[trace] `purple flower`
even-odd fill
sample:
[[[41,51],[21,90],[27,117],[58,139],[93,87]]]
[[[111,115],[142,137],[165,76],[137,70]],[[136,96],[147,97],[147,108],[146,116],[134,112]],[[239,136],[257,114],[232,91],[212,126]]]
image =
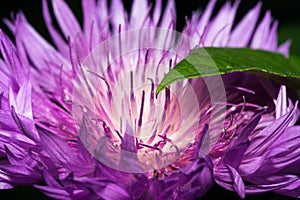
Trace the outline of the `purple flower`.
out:
[[[204,46],[252,47],[279,52],[288,57],[289,41],[277,47],[277,22],[272,19],[269,11],[258,24],[261,3],[257,4],[234,28],[233,25],[239,2],[225,4],[218,13],[211,19],[216,1],[212,0],[203,12],[197,11],[191,16],[181,34],[175,33],[176,13],[174,2],[169,0],[163,12],[161,0],[151,7],[147,1],[135,0],[130,14],[126,12],[120,0],[113,0],[109,8],[106,1],[82,0],[83,18],[83,29],[64,1],[52,0],[53,13],[61,31],[62,35],[56,29],[46,0],[42,4],[44,19],[55,46],[51,45],[32,28],[22,13],[18,13],[12,21],[5,21],[15,37],[14,43],[0,30],[1,52],[3,58],[0,62],[0,189],[6,189],[21,185],[33,185],[52,198],[64,199],[190,199],[203,196],[212,186],[214,180],[225,188],[236,192],[242,197],[247,193],[258,193],[266,191],[273,191],[287,195],[299,197],[299,153],[298,141],[300,136],[299,126],[293,126],[298,116],[297,104],[287,97],[285,86],[279,86],[269,80],[245,73],[233,73],[222,76],[226,92],[227,102],[218,102],[222,107],[226,106],[226,112],[216,109],[218,115],[213,115],[215,107],[210,98],[212,96],[203,79],[196,79],[175,84],[155,98],[155,88],[166,73],[195,47]]]
[[[271,112],[261,110],[253,113],[244,110],[248,106],[252,106],[247,103],[243,104],[243,111],[239,111],[238,117],[232,112],[232,120],[229,125],[219,137],[217,142],[210,154],[214,159],[214,178],[217,183],[230,190],[235,191],[243,198],[245,193],[252,194],[268,191],[273,191],[290,196],[299,197],[299,175],[297,171],[299,164],[299,126],[293,126],[298,118],[297,102],[294,106],[289,98],[287,98],[286,87],[282,86],[277,99],[278,100],[274,100],[275,106],[275,110]],[[248,117],[252,116],[247,124],[243,125],[239,122],[241,117]],[[242,125],[242,128],[238,127]]]

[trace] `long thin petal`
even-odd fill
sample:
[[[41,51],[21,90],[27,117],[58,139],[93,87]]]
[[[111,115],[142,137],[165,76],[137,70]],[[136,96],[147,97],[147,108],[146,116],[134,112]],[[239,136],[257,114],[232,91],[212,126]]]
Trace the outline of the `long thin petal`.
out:
[[[68,56],[68,46],[67,46],[65,41],[59,33],[55,28],[53,24],[49,10],[48,5],[46,0],[43,0],[42,4],[44,21],[45,21],[45,24],[56,46],[59,50],[62,55],[66,57]]]
[[[135,0],[133,2],[130,18],[130,24],[131,28],[139,28],[143,26],[143,22],[148,18],[149,20],[149,17],[147,16],[149,8],[148,3],[147,1]]]
[[[38,131],[40,135],[42,145],[54,161],[63,165],[63,166],[68,168],[72,170],[78,171],[82,170],[79,168],[85,168],[80,161],[77,156],[72,149],[68,146],[66,142],[61,139],[57,136],[50,132],[46,130],[42,129],[38,127]]]
[[[241,198],[244,198],[245,196],[245,186],[242,179],[240,175],[235,169],[228,165],[223,165],[219,166],[214,169],[214,173],[215,181],[220,185],[225,188],[230,190],[235,191],[239,194]]]
[[[232,7],[229,2],[225,3],[225,4],[218,13],[218,15],[212,20],[207,28],[207,32],[205,35],[205,45],[214,46],[223,46],[228,44],[230,35],[231,28],[232,28],[235,16],[239,3],[239,1],[237,0]]]
[[[292,42],[289,40],[287,40],[287,41],[280,45],[277,50],[280,54],[281,53],[286,57],[290,56],[289,55],[289,50]]]
[[[128,23],[127,14],[124,7],[123,6],[122,1],[118,0],[112,0],[111,5],[111,13],[119,13],[116,15],[112,15],[112,22],[114,33],[118,33],[119,29],[119,26],[121,26],[121,30],[123,31],[127,29],[128,27],[127,28]]]
[[[260,12],[262,4],[260,1],[254,8],[250,10],[247,14],[239,23],[235,28],[232,33],[230,37],[230,41],[228,45],[236,47],[244,47],[248,45],[252,36],[253,32],[257,22]]]
[[[270,32],[270,28],[272,20],[271,14],[270,11],[267,11],[262,21],[258,26],[258,27],[256,30],[251,43],[251,47],[254,48],[260,49],[264,49],[268,50],[268,46],[264,46],[266,45],[266,41],[268,41]]]
[[[290,123],[290,122],[294,120],[297,110],[297,103],[294,107],[290,112],[276,120],[275,122],[258,133],[251,141],[251,143],[249,147],[246,152],[247,157],[254,154],[257,156],[262,155],[265,150],[275,141],[279,138],[280,134],[285,130]]]
[[[167,29],[171,29],[175,28],[176,18],[176,9],[174,0],[169,0],[167,3],[166,7],[164,11],[164,16],[163,14],[162,20],[160,24],[160,27]]]
[[[81,33],[81,29],[79,23],[78,25],[78,21],[68,6],[64,1],[60,0],[53,0],[52,3],[54,13],[62,31],[64,34],[65,38],[71,37],[72,38],[76,38],[77,35]]]

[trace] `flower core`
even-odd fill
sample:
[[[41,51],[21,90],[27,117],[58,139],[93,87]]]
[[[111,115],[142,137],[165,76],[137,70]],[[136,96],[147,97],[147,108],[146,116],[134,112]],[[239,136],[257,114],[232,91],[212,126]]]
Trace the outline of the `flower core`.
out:
[[[201,130],[204,124],[200,124],[200,120],[202,105],[210,105],[210,98],[206,98],[199,106],[199,95],[205,95],[206,90],[195,90],[188,80],[173,85],[155,97],[155,90],[164,76],[176,62],[186,56],[195,45],[188,37],[180,35],[175,31],[154,29],[140,29],[122,33],[102,43],[92,51],[84,61],[82,67],[78,72],[73,93],[73,115],[79,127],[79,135],[85,146],[93,156],[108,166],[121,170],[138,173],[159,170],[185,157],[185,151],[192,147],[199,138]]]

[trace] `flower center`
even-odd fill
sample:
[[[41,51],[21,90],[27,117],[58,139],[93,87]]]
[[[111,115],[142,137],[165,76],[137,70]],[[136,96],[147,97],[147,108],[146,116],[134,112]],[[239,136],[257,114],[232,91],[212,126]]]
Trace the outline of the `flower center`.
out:
[[[146,28],[144,29],[132,30],[121,32],[105,41],[91,51],[78,72],[73,91],[73,115],[78,128],[80,138],[87,150],[99,161],[115,169],[135,173],[159,171],[167,166],[183,166],[191,157],[191,146],[198,140],[202,128],[210,119],[223,112],[222,105],[219,109],[217,105],[211,106],[211,102],[223,102],[224,92],[222,78],[207,78],[204,82],[182,81],[175,83],[155,97],[156,87],[174,65],[189,54],[198,44],[185,35],[179,34],[173,31],[154,28]],[[204,109],[208,109],[210,114],[205,116],[201,115]],[[215,134],[223,126],[214,127]],[[208,64],[214,69],[214,63],[207,60]],[[222,125],[223,114],[218,117]],[[209,94],[214,91],[213,95]]]
[[[193,90],[187,81],[178,83],[173,85],[155,97],[155,90],[162,74],[164,75],[169,69],[170,61],[166,60],[157,65],[149,64],[136,67],[135,69],[114,71],[109,74],[109,70],[101,75],[84,68],[82,76],[78,78],[78,84],[80,88],[72,94],[80,106],[74,106],[73,112],[77,122],[82,127],[79,131],[81,140],[92,155],[102,162],[114,168],[132,172],[147,172],[161,169],[171,164],[184,155],[186,150],[190,147],[198,134],[199,118],[199,105]],[[126,55],[130,57],[133,55]]]

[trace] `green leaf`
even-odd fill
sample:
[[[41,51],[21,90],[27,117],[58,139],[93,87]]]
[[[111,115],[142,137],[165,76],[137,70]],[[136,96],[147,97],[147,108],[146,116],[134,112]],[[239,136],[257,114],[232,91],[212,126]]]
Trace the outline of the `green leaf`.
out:
[[[211,47],[207,48],[199,48],[192,51],[193,52],[180,62],[166,75],[157,88],[156,95],[165,88],[175,82],[186,79],[224,74],[234,72],[251,72],[255,73],[260,72],[265,76],[286,77],[298,81],[300,78],[300,61],[297,57],[292,57],[289,59],[285,58],[282,54],[261,50],[256,50],[248,48],[216,48]]]

